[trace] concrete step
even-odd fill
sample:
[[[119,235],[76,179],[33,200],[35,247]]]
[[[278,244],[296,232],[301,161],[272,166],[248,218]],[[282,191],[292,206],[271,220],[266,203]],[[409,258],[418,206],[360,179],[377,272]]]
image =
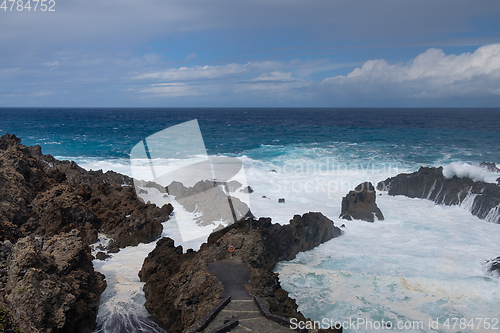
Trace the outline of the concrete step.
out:
[[[246,328],[247,332],[270,333],[285,333],[285,332],[289,333],[293,331],[292,329],[285,327],[274,322],[262,316],[263,317],[251,319],[244,319],[240,320],[238,327]]]

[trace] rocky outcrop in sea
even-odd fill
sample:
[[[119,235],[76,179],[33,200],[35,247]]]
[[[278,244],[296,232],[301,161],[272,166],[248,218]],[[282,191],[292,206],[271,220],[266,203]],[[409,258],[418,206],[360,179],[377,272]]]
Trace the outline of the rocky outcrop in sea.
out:
[[[400,174],[394,177],[389,178],[381,182],[377,185],[377,189],[381,191],[387,191],[389,195],[403,195],[412,198],[421,198],[431,200],[438,204],[449,205],[458,205],[468,210],[474,215],[489,222],[500,223],[500,186],[490,183],[479,181],[475,181],[469,178],[461,178],[454,176],[451,178],[446,178],[443,174],[443,168],[421,167],[418,171],[410,174]]]
[[[298,312],[296,303],[280,285],[277,274],[271,271],[279,261],[293,259],[298,252],[309,250],[341,234],[341,230],[333,225],[333,222],[320,213],[308,213],[301,216],[297,215],[291,220],[289,225],[272,224],[270,218],[261,218],[257,220],[252,218],[243,219],[221,230],[212,233],[207,242],[196,252],[189,250],[184,254],[181,246],[176,247],[173,240],[166,238],[159,240],[155,249],[147,257],[139,274],[141,281],[146,282],[144,289],[146,296],[146,307],[150,313],[158,318],[170,333],[182,332],[200,320],[216,305],[221,301],[223,294],[223,285],[208,269],[209,263],[225,259],[232,255],[238,256],[247,264],[250,271],[249,290],[250,294],[262,297],[268,308],[277,315],[305,320],[304,316]],[[235,250],[232,254],[228,251],[229,245]]]
[[[479,166],[491,172],[500,173],[500,169],[496,166],[496,163],[490,162],[481,162]]]
[[[162,234],[161,222],[166,221],[173,209],[170,204],[160,208],[153,204],[145,204],[135,195],[132,178],[112,172],[87,171],[70,161],[60,161],[49,155],[43,155],[39,146],[27,147],[21,144],[21,140],[13,135],[5,134],[0,139],[0,258],[1,262],[0,277],[0,312],[8,318],[10,327],[20,327],[25,333],[36,332],[90,332],[94,329],[99,297],[105,286],[104,277],[93,269],[91,253],[89,245],[97,240],[98,231],[114,239],[113,247],[121,247],[154,241]]]
[[[358,220],[363,220],[369,222],[374,222],[375,218],[379,220],[384,220],[384,217],[381,211],[376,204],[376,192],[374,187],[370,182],[366,182],[358,185],[354,190],[349,192],[346,196],[342,198],[341,211],[340,217],[347,220],[357,219]]]
[[[495,258],[487,260],[486,260],[485,264],[486,268],[486,273],[491,276],[498,278],[500,278],[500,256]]]

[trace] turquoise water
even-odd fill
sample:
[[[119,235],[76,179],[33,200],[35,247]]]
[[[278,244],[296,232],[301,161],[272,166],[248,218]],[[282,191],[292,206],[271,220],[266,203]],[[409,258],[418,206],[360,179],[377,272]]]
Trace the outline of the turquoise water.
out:
[[[22,138],[26,145],[40,144],[46,153],[75,158],[118,159],[127,157],[132,147],[140,140],[165,128],[197,118],[209,154],[246,154],[253,158],[266,158],[255,154],[262,152],[256,148],[268,145],[279,149],[290,146],[334,147],[339,143],[355,143],[361,146],[352,152],[367,158],[373,152],[378,152],[383,156],[390,156],[406,163],[422,163],[433,164],[445,159],[479,163],[483,160],[500,161],[500,150],[498,146],[500,123],[500,109],[236,109],[38,109],[16,109],[0,108],[0,134],[9,132]]]

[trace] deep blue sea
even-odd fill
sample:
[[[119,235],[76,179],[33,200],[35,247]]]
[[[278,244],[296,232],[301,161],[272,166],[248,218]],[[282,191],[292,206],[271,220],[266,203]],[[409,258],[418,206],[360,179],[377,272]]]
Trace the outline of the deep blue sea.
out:
[[[165,128],[197,118],[209,154],[247,154],[264,145],[277,146],[302,145],[321,146],[336,143],[355,143],[381,150],[403,162],[429,164],[444,160],[461,160],[471,162],[500,161],[500,149],[498,144],[500,125],[500,109],[278,109],[212,108],[190,109],[186,108],[144,109],[109,109],[61,108],[54,109],[40,108],[0,108],[0,133],[12,133],[22,138],[24,145],[40,144],[45,152],[53,155],[79,158],[84,157],[95,157],[100,159],[127,158],[131,149],[138,141]]]
[[[0,108],[0,134],[13,133],[26,145],[40,144],[44,152],[60,158],[74,160],[87,169],[113,170],[131,175],[130,152],[134,145],[162,130],[197,118],[208,155],[237,157],[243,164],[246,183],[256,191],[244,198],[255,216],[269,216],[277,223],[286,224],[294,215],[319,210],[338,225],[345,224],[343,235],[276,267],[283,287],[294,297],[305,316],[317,321],[328,319],[372,322],[345,332],[377,332],[377,323],[391,321],[393,332],[496,332],[500,327],[500,279],[485,272],[485,260],[500,256],[500,225],[479,219],[471,214],[467,202],[455,207],[439,206],[428,200],[389,196],[383,193],[376,200],[386,219],[373,223],[339,220],[341,198],[359,183],[366,181],[377,182],[402,172],[414,172],[421,166],[443,166],[447,176],[467,177],[494,183],[499,175],[478,167],[482,161],[500,163],[500,109],[392,109],[207,108],[123,109],[45,108],[19,109]],[[95,267],[106,275],[109,287],[102,296],[98,322],[105,327],[106,320],[118,314],[147,314],[142,306],[144,300],[137,274],[147,253],[154,248],[154,243],[123,250],[105,262],[94,262]],[[452,329],[442,325],[449,322],[474,319],[471,325]],[[423,327],[397,327],[397,323],[421,322]],[[169,226],[164,224],[164,235],[173,237]],[[428,325],[436,320],[440,321],[438,330]],[[490,328],[484,327],[484,318],[489,318]],[[174,158],[160,163],[178,163]],[[286,198],[286,204],[278,203],[278,198]],[[176,212],[181,213],[182,207],[176,207]],[[482,327],[477,318],[483,318]]]

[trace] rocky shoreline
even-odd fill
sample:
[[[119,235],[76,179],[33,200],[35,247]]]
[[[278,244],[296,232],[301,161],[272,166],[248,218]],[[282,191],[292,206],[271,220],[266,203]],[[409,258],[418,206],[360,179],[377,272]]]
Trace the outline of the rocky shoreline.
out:
[[[183,332],[199,321],[215,306],[223,299],[223,285],[208,269],[208,264],[237,255],[246,263],[251,273],[248,288],[249,294],[260,296],[272,313],[289,318],[306,319],[297,309],[297,304],[280,285],[277,273],[271,271],[279,261],[293,259],[298,252],[309,250],[333,238],[341,235],[341,230],[333,225],[333,222],[320,213],[308,213],[301,216],[297,215],[291,220],[289,225],[272,224],[270,218],[247,218],[211,234],[207,242],[196,252],[188,250],[185,254],[181,246],[176,247],[172,239],[166,237],[159,240],[155,249],[148,255],[139,274],[141,281],[146,282],[144,289],[147,301],[145,305],[149,312],[160,320],[170,333]],[[235,249],[232,255],[228,250],[229,245]]]
[[[418,171],[410,174],[400,174],[378,183],[377,189],[381,191],[387,191],[389,195],[403,195],[412,198],[418,198],[427,199],[433,201],[437,204],[448,205],[458,205],[468,210],[474,215],[489,222],[500,223],[500,186],[493,184],[480,181],[475,181],[469,178],[461,178],[454,176],[451,178],[446,178],[443,174],[443,168],[421,167]]]
[[[89,333],[95,329],[99,299],[106,286],[105,277],[94,269],[89,245],[97,241],[99,231],[115,240],[104,250],[110,254],[124,247],[156,241],[162,233],[162,222],[167,221],[174,208],[169,204],[161,207],[142,201],[135,192],[132,178],[113,172],[87,171],[70,161],[60,161],[49,155],[43,155],[40,146],[25,147],[15,135],[5,134],[0,139],[0,315],[0,331],[11,332],[66,332]],[[265,306],[275,315],[302,320],[307,320],[297,309],[297,304],[280,285],[278,275],[272,271],[279,261],[293,259],[299,251],[307,251],[343,233],[320,213],[308,213],[294,216],[289,225],[272,224],[270,218],[255,219],[250,213],[236,223],[212,233],[198,252],[187,249],[186,253],[169,238],[161,238],[145,260],[139,274],[141,281],[145,282],[146,308],[170,333],[183,332],[201,320],[223,298],[223,284],[208,270],[208,264],[236,255],[246,263],[251,273],[247,290],[251,295],[260,297]],[[440,204],[462,206],[480,218],[500,224],[500,186],[458,177],[444,178],[443,169],[422,167],[415,173],[398,175],[379,183],[376,188],[389,194],[428,199]],[[376,193],[371,183],[362,183],[343,198],[341,218],[371,221],[383,219],[383,214],[375,203]],[[498,277],[500,256],[487,262],[489,272]],[[143,184],[147,187],[159,187],[155,183]],[[235,250],[232,254],[228,250],[229,245]]]
[[[2,331],[45,332],[66,332],[89,333],[95,329],[99,299],[106,286],[105,277],[94,269],[89,245],[97,241],[99,231],[114,239],[104,252],[113,253],[126,246],[155,241],[161,234],[163,221],[167,221],[174,208],[169,204],[160,207],[144,202],[135,193],[132,178],[110,171],[87,171],[70,161],[60,161],[49,155],[43,155],[40,146],[25,147],[15,135],[5,134],[0,139],[0,313],[5,319],[0,325]],[[251,271],[249,287],[252,295],[260,296],[267,307],[277,315],[305,319],[297,310],[297,305],[280,286],[277,274],[271,271],[277,262],[294,258],[298,252],[308,250],[342,233],[322,213],[310,213],[292,218],[290,225],[279,226],[267,218],[255,219],[249,214],[237,223],[214,233],[198,252],[188,250],[186,254],[168,238],[159,239],[155,249],[145,260],[139,277],[145,282],[146,308],[172,333],[182,331],[203,317],[222,297],[223,288],[221,283],[207,268],[208,263],[228,257],[227,244],[232,243],[237,254],[247,262]]]
[[[487,183],[480,181],[475,181],[469,178],[460,178],[456,176],[449,178],[444,176],[442,167],[421,167],[418,171],[410,174],[400,174],[378,183],[377,189],[381,191],[387,191],[389,195],[403,195],[412,198],[420,198],[430,200],[438,204],[451,206],[456,205],[468,210],[474,215],[481,219],[498,224],[500,223],[500,178],[497,179],[498,184]],[[500,257],[488,259],[484,263],[485,274],[496,278],[500,277]],[[494,163],[483,162],[479,165],[491,172],[500,172]]]
[[[132,179],[114,172],[87,171],[70,161],[59,161],[49,155],[43,155],[40,146],[27,147],[21,144],[21,140],[13,135],[5,134],[0,139],[0,258],[1,262],[0,277],[0,311],[5,319],[0,325],[1,330],[22,329],[24,333],[37,332],[92,332],[95,327],[99,298],[106,285],[103,275],[94,270],[89,245],[97,240],[98,232],[103,232],[115,240],[110,251],[115,252],[121,247],[154,241],[162,234],[162,222],[167,220],[173,209],[169,204],[160,208],[152,204],[145,204],[137,196],[132,185]]]

